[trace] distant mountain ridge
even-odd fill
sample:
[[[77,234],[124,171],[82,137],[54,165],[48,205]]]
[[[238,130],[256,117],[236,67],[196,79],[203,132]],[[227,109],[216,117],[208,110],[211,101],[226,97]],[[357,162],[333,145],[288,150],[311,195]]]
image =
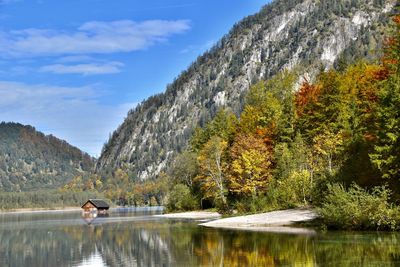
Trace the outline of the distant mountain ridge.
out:
[[[269,78],[283,69],[291,69],[300,66],[301,72],[311,77],[317,73],[319,69],[352,62],[358,58],[377,58],[375,51],[379,48],[383,39],[383,32],[390,13],[397,2],[392,0],[322,0],[318,1],[304,0],[277,0],[265,6],[260,12],[241,21],[209,51],[201,56],[168,87],[165,93],[153,96],[129,112],[127,117],[103,148],[102,153],[96,164],[96,172],[100,173],[114,170],[120,168],[128,172],[134,179],[142,180],[155,177],[171,163],[175,155],[187,147],[188,141],[196,126],[203,125],[212,118],[221,107],[228,107],[239,115],[244,103],[244,97],[250,86],[257,81]]]
[[[36,131],[34,127],[15,123],[0,122],[0,191],[25,191],[49,188],[56,188],[68,181],[78,174],[88,172],[92,170],[94,165],[94,159],[77,148],[72,146],[65,141],[59,139],[51,135],[44,135],[43,133]]]

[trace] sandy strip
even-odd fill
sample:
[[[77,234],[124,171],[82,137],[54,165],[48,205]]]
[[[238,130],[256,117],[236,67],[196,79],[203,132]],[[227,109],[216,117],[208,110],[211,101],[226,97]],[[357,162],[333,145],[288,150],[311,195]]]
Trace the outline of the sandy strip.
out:
[[[283,226],[290,225],[297,222],[304,222],[309,221],[314,219],[318,216],[314,211],[310,210],[303,210],[293,209],[291,210],[284,210],[252,215],[225,218],[204,223],[200,224],[201,226],[218,228],[239,229],[247,229],[251,228],[255,229],[260,228],[268,228],[275,227],[275,231],[276,230],[282,230],[287,227],[282,227],[276,228],[278,226]]]
[[[194,211],[190,212],[174,213],[158,215],[153,215],[156,217],[174,219],[191,219],[195,220],[206,219],[217,219],[221,217],[221,216],[222,215],[217,212],[197,211]]]

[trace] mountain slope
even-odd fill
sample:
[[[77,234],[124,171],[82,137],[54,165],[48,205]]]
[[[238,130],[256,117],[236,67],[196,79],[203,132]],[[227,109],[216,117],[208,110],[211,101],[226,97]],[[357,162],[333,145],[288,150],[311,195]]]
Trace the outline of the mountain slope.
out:
[[[103,149],[102,154],[96,165],[96,171],[100,173],[119,168],[123,169],[136,179],[145,179],[155,177],[159,172],[167,167],[177,153],[183,150],[187,145],[188,140],[196,126],[203,125],[215,115],[218,109],[224,106],[228,107],[238,114],[243,106],[244,96],[251,84],[262,79],[267,79],[283,69],[291,69],[301,65],[301,71],[312,77],[321,67],[326,68],[346,62],[351,62],[360,57],[376,57],[374,50],[380,46],[384,26],[395,2],[391,0],[297,0],[281,1],[277,0],[266,6],[258,13],[245,19],[239,23],[209,51],[199,58],[171,84],[167,88],[166,92],[149,98],[129,113],[125,121],[114,133]]]
[[[0,191],[24,191],[47,188],[55,188],[69,180],[76,174],[89,171],[93,168],[94,162],[89,155],[70,145],[66,142],[50,135],[45,135],[37,131],[31,126],[26,126],[15,123],[8,123],[2,122],[0,125]]]

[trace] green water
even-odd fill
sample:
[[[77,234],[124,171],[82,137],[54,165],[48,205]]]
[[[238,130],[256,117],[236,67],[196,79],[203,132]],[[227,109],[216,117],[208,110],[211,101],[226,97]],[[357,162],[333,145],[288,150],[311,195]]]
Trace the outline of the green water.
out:
[[[132,212],[128,213],[112,212],[108,218],[98,218],[90,222],[83,220],[79,212],[60,213],[10,214],[0,216],[0,266],[115,266],[352,266],[400,266],[400,233],[366,233],[332,232],[303,235],[265,233],[258,232],[217,230],[199,227],[193,222],[158,219],[151,216],[152,212]]]

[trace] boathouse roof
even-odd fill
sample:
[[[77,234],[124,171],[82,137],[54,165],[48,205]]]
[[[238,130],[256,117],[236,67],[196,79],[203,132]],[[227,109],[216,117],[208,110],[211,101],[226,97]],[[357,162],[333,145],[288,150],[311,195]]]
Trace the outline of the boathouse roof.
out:
[[[109,209],[109,206],[104,200],[100,199],[89,199],[89,200],[85,202],[82,206],[83,209],[85,205],[89,202],[94,205],[97,209]]]

